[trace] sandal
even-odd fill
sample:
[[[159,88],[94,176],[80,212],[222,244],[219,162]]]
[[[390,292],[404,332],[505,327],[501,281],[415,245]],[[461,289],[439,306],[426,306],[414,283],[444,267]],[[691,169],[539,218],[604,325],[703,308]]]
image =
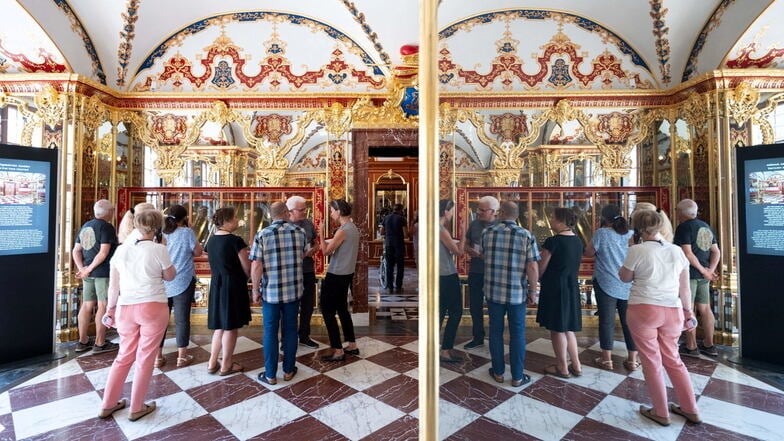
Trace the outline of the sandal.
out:
[[[164,366],[167,362],[166,358],[162,357],[156,357],[156,359],[154,365],[155,368],[160,368]]]
[[[504,376],[502,375],[495,374],[492,368],[490,368],[489,371],[489,373],[494,380],[495,381],[498,383],[503,383],[504,381]]]
[[[510,384],[511,384],[512,387],[519,387],[529,383],[531,381],[531,377],[527,374],[523,374],[523,378],[518,380],[512,380]]]
[[[226,376],[242,372],[244,371],[244,367],[241,365],[235,362],[233,362],[230,367],[231,368],[227,371],[220,370],[219,375],[221,376]]]
[[[194,359],[194,355],[187,354],[183,357],[178,357],[177,360],[177,366],[178,368],[185,367],[191,364]]]
[[[156,409],[156,403],[157,402],[153,401],[148,404],[145,404],[143,409],[137,412],[132,412],[129,416],[129,421],[136,421],[152,412]]]
[[[297,373],[298,369],[296,366],[294,366],[292,372],[288,373],[284,373],[283,379],[285,380],[283,381],[288,381],[292,380]]]
[[[625,360],[623,363],[625,368],[630,371],[634,371],[640,368],[641,363],[638,361],[633,362],[629,360]]]
[[[560,372],[555,364],[547,366],[544,370],[544,373],[550,375],[556,376],[562,378],[570,378],[571,376],[570,372],[564,373]]]
[[[207,372],[212,375],[216,374],[221,368],[221,365],[218,361],[214,367],[210,367],[208,366]]]
[[[123,399],[119,401],[115,406],[107,409],[102,409],[98,416],[100,419],[104,419],[108,418],[113,415],[113,413],[126,407],[127,405],[127,399]]]
[[[277,384],[277,378],[270,378],[266,377],[266,372],[262,372],[258,374],[257,378],[260,382],[273,386]]]
[[[568,366],[568,370],[570,374],[576,377],[580,377],[582,374],[582,370],[577,370],[579,369],[574,368],[573,364],[571,364]]]
[[[611,371],[613,370],[613,364],[612,360],[604,360],[600,357],[596,357],[594,361],[595,363],[599,368]]]
[[[681,407],[674,403],[669,403],[669,408],[671,412],[680,415],[684,417],[691,423],[696,424],[700,424],[702,421],[698,414],[694,413],[690,413],[683,411]]]
[[[670,426],[670,419],[665,417],[661,417],[653,413],[653,408],[649,408],[641,405],[639,409],[640,413],[645,417],[650,419],[655,422],[663,426]]]

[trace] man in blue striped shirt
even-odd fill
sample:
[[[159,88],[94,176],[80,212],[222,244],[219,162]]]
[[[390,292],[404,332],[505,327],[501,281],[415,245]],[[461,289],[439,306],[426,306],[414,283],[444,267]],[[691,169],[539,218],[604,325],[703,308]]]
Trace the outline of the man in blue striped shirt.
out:
[[[537,261],[541,260],[535,237],[527,230],[516,224],[519,213],[518,204],[513,201],[505,201],[501,205],[498,215],[498,222],[485,230],[482,236],[482,248],[485,264],[485,286],[484,290],[488,306],[489,322],[489,346],[491,357],[490,375],[499,383],[504,382],[503,374],[505,369],[503,343],[504,315],[508,316],[510,336],[510,369],[512,377],[511,386],[518,387],[530,382],[530,376],[523,373],[525,353],[525,318],[527,303],[533,304],[537,295],[538,269]]]
[[[273,222],[255,236],[249,257],[251,261],[251,274],[254,302],[262,301],[263,324],[264,332],[263,340],[265,371],[258,375],[259,380],[268,384],[277,384],[276,376],[278,359],[278,332],[282,322],[283,348],[283,364],[284,380],[291,380],[297,372],[295,364],[297,341],[297,315],[303,291],[303,278],[302,265],[306,242],[305,230],[288,221],[289,211],[284,202],[274,202],[269,209]]]

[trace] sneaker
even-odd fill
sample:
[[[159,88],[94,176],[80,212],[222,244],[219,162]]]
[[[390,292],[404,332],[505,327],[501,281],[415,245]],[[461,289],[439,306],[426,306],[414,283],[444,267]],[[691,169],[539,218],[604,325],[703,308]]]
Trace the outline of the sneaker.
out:
[[[88,343],[84,343],[78,342],[77,343],[74,350],[78,353],[85,352],[90,350],[94,347]]]
[[[472,340],[464,345],[464,349],[472,349],[483,346],[484,344],[483,340]]]
[[[686,345],[681,345],[679,348],[679,353],[682,355],[686,356],[699,358],[700,354],[700,350],[697,348],[692,349],[688,349]]]
[[[312,348],[319,348],[319,344],[311,339],[308,338],[307,340],[300,340],[299,343],[300,345]]]
[[[93,352],[96,353],[102,353],[107,352],[116,351],[119,349],[119,345],[115,343],[106,341],[104,345],[101,346],[97,345],[93,346]]]
[[[718,357],[718,352],[715,346],[716,345],[708,347],[703,345],[704,344],[699,344],[698,346],[699,352],[700,352],[708,356],[714,357]]]

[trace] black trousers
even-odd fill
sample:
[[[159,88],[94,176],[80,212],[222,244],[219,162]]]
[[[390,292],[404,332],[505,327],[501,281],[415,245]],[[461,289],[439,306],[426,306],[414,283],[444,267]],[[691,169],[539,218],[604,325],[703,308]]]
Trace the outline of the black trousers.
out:
[[[300,302],[300,312],[298,334],[300,341],[306,341],[310,338],[311,326],[311,320],[314,309],[316,282],[316,276],[314,272],[305,272],[303,275],[303,296]]]
[[[336,317],[336,312],[340,319],[345,341],[350,342],[356,342],[351,314],[348,309],[348,290],[353,280],[353,274],[345,275],[336,275],[328,272],[321,285],[320,304],[324,322],[327,329],[330,341],[330,346],[335,349],[342,349],[342,344],[340,338],[340,331]]]
[[[188,287],[181,293],[173,297],[168,298],[168,303],[170,315],[173,308],[174,310],[175,320],[176,342],[178,348],[184,348],[188,346],[190,342],[190,331],[191,325],[190,320],[191,310],[191,306],[194,300],[195,286],[195,281],[192,280]],[[163,347],[166,337],[165,332],[159,347]]]
[[[393,274],[396,267],[397,271],[394,281],[395,288],[401,289],[403,284],[404,274],[404,269],[405,247],[404,242],[397,242],[386,245],[387,269],[387,278],[388,288],[392,289]]]

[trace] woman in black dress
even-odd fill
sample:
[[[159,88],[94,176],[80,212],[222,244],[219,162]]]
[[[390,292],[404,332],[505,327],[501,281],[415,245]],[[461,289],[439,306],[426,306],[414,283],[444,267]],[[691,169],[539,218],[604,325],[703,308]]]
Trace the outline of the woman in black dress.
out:
[[[564,378],[582,375],[581,366],[578,356],[575,332],[581,330],[581,304],[577,276],[583,252],[583,243],[573,230],[577,220],[573,211],[567,208],[554,208],[549,220],[552,230],[557,234],[545,240],[542,247],[539,271],[541,283],[539,305],[537,311],[537,322],[550,331],[552,344],[556,358],[556,364],[545,367],[544,373]],[[570,357],[571,364],[567,363]]]
[[[239,226],[233,206],[217,209],[212,219],[217,230],[207,243],[205,250],[208,256],[211,272],[211,278],[208,311],[208,328],[214,330],[208,367],[208,372],[214,374],[218,372],[222,376],[244,371],[242,366],[231,361],[238,334],[238,329],[248,324],[251,319],[250,302],[247,283],[249,276],[250,266],[248,245],[241,237],[231,234]],[[218,360],[221,351],[223,352],[222,367]]]

